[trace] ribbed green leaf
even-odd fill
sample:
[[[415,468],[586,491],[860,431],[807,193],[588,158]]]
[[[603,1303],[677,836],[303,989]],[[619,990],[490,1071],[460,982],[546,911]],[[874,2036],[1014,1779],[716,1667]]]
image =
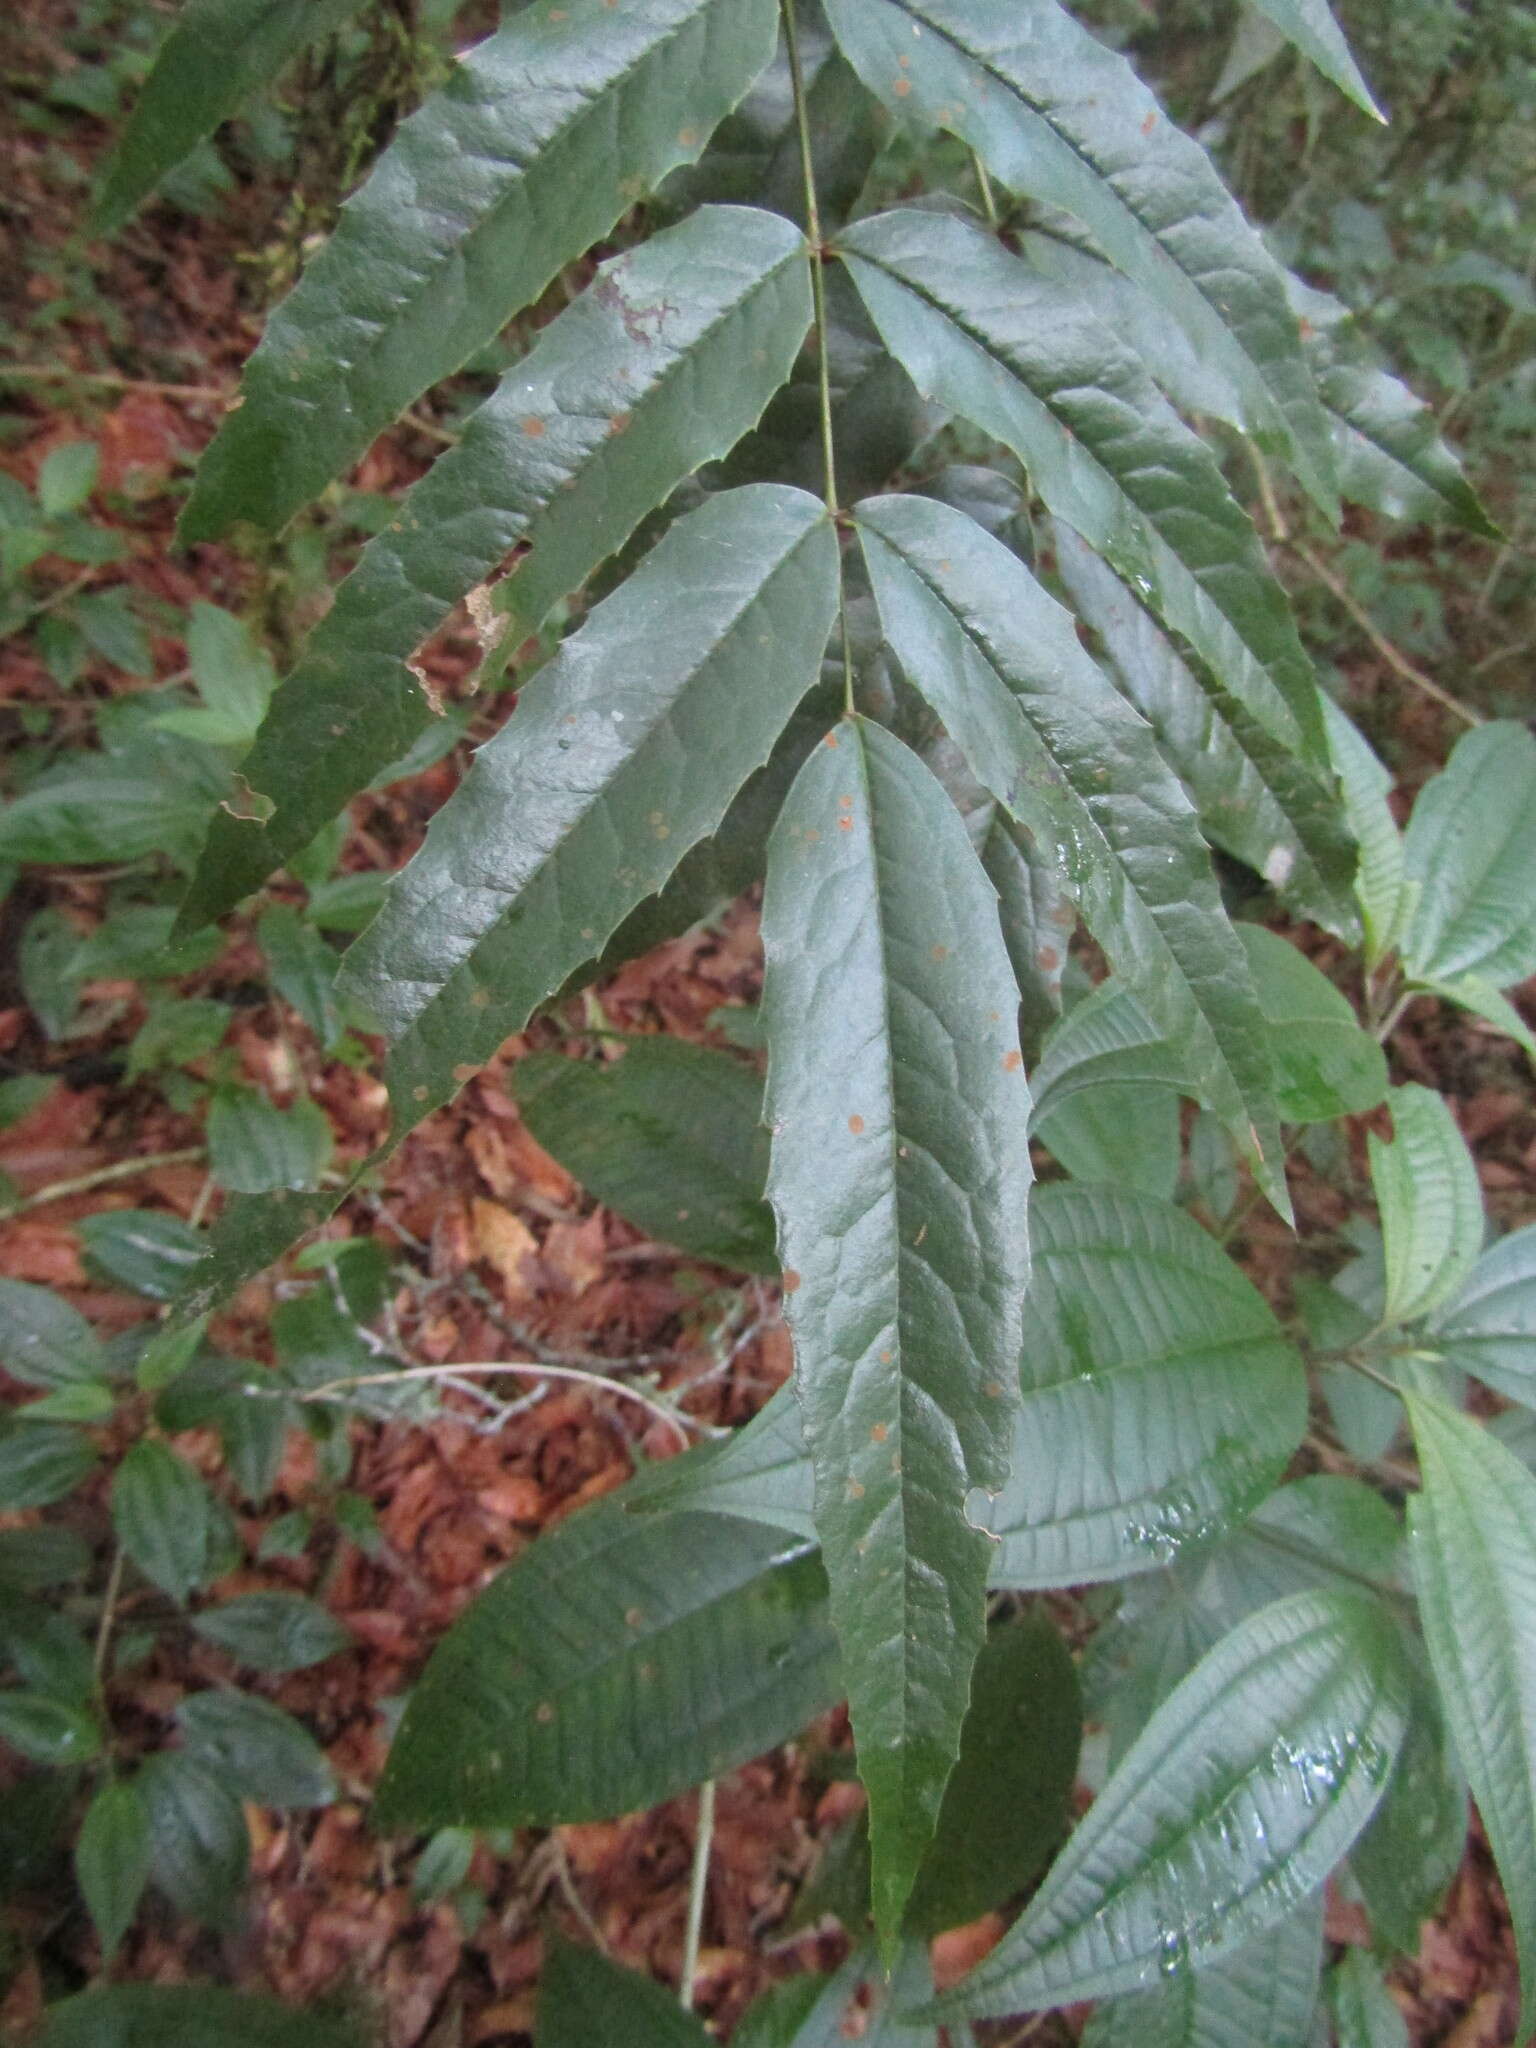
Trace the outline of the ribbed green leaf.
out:
[[[752,1272],[777,1272],[772,1218],[764,1200],[768,1142],[762,1126],[762,1082],[756,1071],[727,1055],[667,1037],[634,1040],[617,1062],[593,1063],[540,1052],[519,1061],[509,1074],[510,1086],[532,1136],[599,1200],[649,1233],[705,1258]]]
[[[579,1948],[555,1936],[548,1940],[540,1973],[535,2048],[595,2048],[602,2043],[624,2044],[624,2048],[708,2048],[712,2039],[695,2016],[682,2010],[675,1995],[654,1980],[620,1966],[595,1950]]]
[[[85,1763],[98,1754],[102,1743],[102,1731],[90,1709],[27,1690],[9,1688],[0,1692],[0,1745],[8,1746],[30,1761],[47,1767],[65,1767]]]
[[[294,1592],[268,1591],[239,1595],[194,1617],[193,1625],[199,1635],[253,1670],[278,1673],[308,1668],[352,1646],[352,1634],[321,1605]]]
[[[1309,2048],[1322,1964],[1322,1904],[1320,1896],[1290,1918],[1214,1965],[1176,1974],[1168,1986],[1099,2005],[1082,2037],[1082,2048]]]
[[[1420,1396],[1407,1397],[1422,1476],[1422,1490],[1409,1501],[1410,1544],[1426,1642],[1452,1731],[1496,1859],[1515,1931],[1522,1981],[1521,2040],[1536,2026],[1536,1482],[1517,1458],[1472,1419]]]
[[[1282,591],[1270,574],[1247,516],[1230,496],[1213,454],[1164,402],[1138,359],[1067,290],[1033,272],[980,227],[932,211],[902,210],[859,222],[841,235],[837,246],[888,345],[922,392],[972,421],[1017,454],[1049,509],[1083,535],[1168,627],[1184,636],[1231,697],[1283,748],[1321,760],[1324,741],[1316,686]],[[1349,880],[1334,839],[1331,884],[1341,893]]]
[[[340,1206],[351,1189],[345,1185],[318,1191],[283,1190],[256,1196],[235,1196],[226,1203],[215,1226],[207,1233],[203,1258],[188,1270],[174,1301],[170,1327],[182,1330],[231,1296],[247,1281],[262,1272],[304,1234],[321,1226]]]
[[[359,2035],[337,2020],[316,2018],[273,2002],[204,1986],[132,1984],[94,1989],[47,2008],[34,2048],[207,2048],[212,2041],[224,2048],[359,2048]]]
[[[1444,982],[1415,977],[1415,986],[1456,1004],[1492,1024],[1496,1029],[1513,1039],[1536,1061],[1536,1036],[1513,1004],[1494,987],[1475,976],[1461,976]]]
[[[179,1604],[209,1576],[213,1505],[203,1479],[188,1462],[161,1442],[143,1439],[133,1445],[122,1459],[113,1481],[111,1503],[114,1531],[130,1559],[147,1578]]]
[[[1032,1119],[1032,1134],[1075,1180],[1109,1184],[1161,1199],[1171,1199],[1178,1185],[1182,1160],[1179,1102],[1174,1092],[1154,1086],[1117,1083],[1079,1090],[1044,1116]]]
[[[404,124],[290,298],[274,314],[243,379],[241,400],[204,457],[179,529],[185,542],[216,538],[236,518],[275,529],[357,456],[420,392],[457,369],[672,168],[697,157],[715,124],[738,100],[772,53],[776,14],[772,0],[635,0],[617,12],[598,0],[573,0],[566,8],[521,10],[459,63],[446,86]],[[666,315],[653,305],[632,309],[654,328]]]
[[[1399,945],[1412,895],[1404,871],[1403,841],[1387,801],[1394,780],[1360,732],[1330,698],[1323,699],[1331,762],[1338,779],[1346,822],[1360,850],[1355,890],[1364,928],[1366,965],[1374,969]]]
[[[1285,1920],[1323,1880],[1368,1820],[1390,1774],[1406,1721],[1406,1674],[1394,1624],[1372,1598],[1352,1591],[1300,1593],[1258,1611],[1226,1637],[1160,1707],[1102,1791],[1015,1926],[969,1980],[934,2008],[941,2017],[996,2015],[1148,1988],[1170,1973],[1210,1964]]]
[[[717,1515],[631,1517],[614,1501],[603,1501],[544,1536],[497,1578],[444,1637],[414,1690],[380,1788],[375,1811],[383,1826],[506,1826],[603,1819],[658,1803],[787,1739],[838,1698],[840,1680],[821,1567],[808,1548],[757,1524]]]
[[[1368,1143],[1372,1183],[1380,1214],[1385,1256],[1385,1298],[1380,1319],[1385,1323],[1406,1322],[1440,1307],[1458,1294],[1478,1259],[1483,1239],[1483,1204],[1477,1170],[1445,1098],[1430,1090],[1413,1083],[1388,1092],[1395,1134],[1390,1144],[1369,1133]]]
[[[187,1755],[215,1774],[221,1784],[241,1797],[276,1809],[321,1807],[337,1797],[332,1771],[314,1738],[289,1714],[256,1694],[206,1689],[186,1696],[175,1712],[185,1737]]]
[[[1434,1320],[1430,1340],[1455,1366],[1472,1373],[1505,1396],[1527,1407],[1536,1407],[1536,1224],[1508,1234],[1480,1257],[1460,1293]]]
[[[671,1460],[644,1468],[623,1492],[626,1510],[644,1515],[678,1509],[718,1512],[760,1523],[814,1541],[814,1473],[805,1442],[799,1402],[793,1387],[784,1387],[747,1424],[722,1442],[702,1447],[685,1460]]]
[[[1359,936],[1351,889],[1358,852],[1329,783],[1280,745],[1218,671],[1186,660],[1129,588],[1067,523],[1051,522],[1058,573],[1077,614],[1098,636],[1100,658],[1112,681],[1151,724],[1162,752],[1191,794],[1208,839],[1254,868],[1285,899],[1325,927],[1349,939]]]
[[[1369,89],[1326,0],[1252,0],[1255,4],[1308,59],[1364,112],[1380,122],[1386,119]]]
[[[1056,859],[1088,925],[1149,1015],[1186,1053],[1192,1073],[1246,1154],[1275,1206],[1288,1215],[1262,1026],[1244,954],[1226,918],[1189,802],[1158,754],[1148,728],[1114,691],[1078,643],[1070,616],[1048,597],[1015,555],[964,515],[912,495],[866,500],[857,510],[859,529],[888,640],[907,675],[937,711],[977,778]]]
[[[1338,2048],[1409,2048],[1409,2034],[1403,2015],[1382,1981],[1380,1966],[1360,1949],[1348,1949],[1329,1976],[1328,1991]]]
[[[228,1929],[248,1872],[250,1845],[247,1823],[238,1797],[212,1768],[182,1751],[163,1751],[149,1757],[134,1781],[151,1819],[151,1880],[179,1912],[210,1927]]]
[[[120,1779],[110,1779],[98,1788],[81,1824],[74,1855],[76,1878],[100,1940],[103,1963],[110,1962],[138,1907],[150,1868],[150,1824],[147,1810],[134,1784]]]
[[[541,672],[510,721],[479,754],[458,793],[433,820],[423,849],[394,883],[378,917],[345,957],[343,985],[378,1017],[393,1043],[388,1066],[396,1137],[454,1094],[468,1066],[480,1063],[583,963],[596,957],[622,918],[666,881],[689,848],[716,828],[740,787],[762,762],[817,675],[836,603],[837,545],[825,508],[800,491],[763,484],[720,495],[674,526],[632,577],[598,607]]]
[[[1182,1094],[1193,1088],[1181,1053],[1160,1031],[1118,978],[1111,977],[1074,1005],[1048,1035],[1039,1065],[1031,1078],[1035,1126],[1081,1092],[1115,1086],[1158,1085]]]
[[[1017,1041],[1018,996],[998,926],[996,902],[957,813],[920,760],[884,729],[849,720],[835,729],[802,770],[773,835],[763,917],[769,1047],[770,1196],[777,1216],[806,1437],[816,1468],[816,1522],[827,1566],[862,1776],[869,1791],[876,1927],[895,1933],[957,1751],[972,1662],[983,1637],[987,1544],[965,1513],[970,1488],[996,1489],[1006,1479],[1022,1293],[1027,1273],[1028,1098]]]
[[[90,1439],[81,1429],[61,1423],[25,1423],[8,1420],[0,1429],[0,1497],[9,1511],[52,1505],[73,1490],[97,1462],[97,1450]]]
[[[251,1193],[312,1187],[320,1178],[332,1155],[332,1131],[324,1110],[311,1098],[301,1097],[289,1110],[280,1109],[254,1088],[220,1089],[211,1105],[207,1125],[210,1173],[221,1187]]]
[[[1500,719],[1463,734],[1446,767],[1421,790],[1404,836],[1404,874],[1417,891],[1402,943],[1404,961],[1414,976],[1443,984],[1466,974],[1501,989],[1536,974],[1536,798],[1536,738],[1522,722]]]
[[[1020,992],[1020,1031],[1027,1062],[1037,1059],[1042,1039],[1062,1013],[1062,977],[1076,916],[1060,875],[1040,848],[1014,827],[1004,810],[997,809],[980,847],[982,863],[998,895],[1001,926]]]
[[[91,219],[95,234],[113,234],[162,180],[225,120],[265,89],[294,55],[342,25],[359,7],[362,0],[187,0],[163,44],[104,172]]]
[[[1269,1030],[1268,1037],[1275,1069],[1275,1095],[1281,1116],[1288,1122],[1316,1122],[1368,1111],[1383,1102],[1388,1086],[1387,1064],[1381,1047],[1360,1025],[1346,996],[1295,946],[1277,934],[1244,922],[1237,925]]]
[[[1124,59],[1097,42],[1052,0],[827,0],[827,12],[843,49],[868,86],[900,114],[959,134],[1003,184],[1030,199],[1062,207],[1082,220],[1113,262],[1147,289],[1242,392],[1247,426],[1262,444],[1286,451],[1313,495],[1328,508],[1334,503],[1331,448],[1281,277],[1198,145],[1174,127]]]
[[[1392,1780],[1380,1806],[1350,1853],[1350,1870],[1362,1893],[1377,1945],[1390,1945],[1409,1955],[1417,1954],[1424,1921],[1436,1914],[1465,1856],[1468,1819],[1467,1784],[1418,1637],[1405,1637],[1413,1669],[1411,1716]]]
[[[104,1353],[95,1332],[75,1308],[48,1289],[0,1277],[0,1368],[26,1385],[54,1389],[101,1378],[105,1365]]]
[[[1172,1205],[1104,1188],[1055,1185],[1037,1191],[1032,1210],[1033,1275],[1026,1305],[1021,1371],[1023,1395],[1011,1478],[983,1517],[999,1544],[990,1566],[992,1582],[1020,1588],[1062,1586],[1118,1578],[1168,1565],[1192,1546],[1210,1542],[1255,1508],[1275,1484],[1306,1428],[1306,1389],[1301,1363],[1260,1294],[1206,1233]]]
[[[754,422],[795,358],[811,315],[804,239],[787,222],[759,210],[710,208],[603,265],[586,291],[541,332],[534,347],[468,421],[462,438],[405,498],[391,524],[371,541],[284,683],[241,773],[277,806],[264,822],[218,810],[181,918],[187,927],[223,912],[311,839],[354,794],[405,752],[434,714],[408,661],[462,597],[494,576],[515,546],[527,550],[494,594],[516,640],[536,630],[553,603],[576,588],[698,464],[727,450]]]

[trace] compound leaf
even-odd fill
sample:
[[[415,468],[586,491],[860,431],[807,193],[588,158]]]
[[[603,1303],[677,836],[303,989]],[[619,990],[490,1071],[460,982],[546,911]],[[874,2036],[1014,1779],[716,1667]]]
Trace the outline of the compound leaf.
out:
[[[839,238],[838,248],[887,344],[923,393],[975,423],[1018,455],[1052,514],[1074,527],[1142,597],[1167,628],[1182,635],[1233,697],[1282,749],[1320,760],[1324,744],[1317,688],[1283,593],[1269,572],[1248,517],[1230,495],[1211,450],[1176,417],[1136,357],[1070,290],[1033,271],[977,225],[932,212],[904,209],[859,222]],[[1350,864],[1336,838],[1331,847],[1332,885],[1345,902]]]
[[[1172,124],[1123,58],[1105,48],[1052,0],[827,0],[826,12],[849,60],[870,88],[900,115],[959,134],[1003,184],[1030,200],[1063,207],[1082,221],[1112,261],[1147,290],[1242,394],[1246,425],[1260,444],[1286,452],[1313,496],[1330,511],[1335,503],[1331,445],[1280,273],[1224,188],[1205,152]]]
[[[934,2008],[940,2017],[994,2016],[1149,1988],[1172,1972],[1207,1966],[1284,1921],[1324,1879],[1366,1823],[1390,1774],[1408,1714],[1406,1668],[1395,1625],[1375,1599],[1357,1592],[1320,1590],[1296,1594],[1253,1613],[1218,1644],[1158,1709],[1113,1774],[1015,1926],[969,1980]]]
[[[970,1488],[996,1489],[1006,1479],[1026,1255],[1028,1097],[1017,1040],[1018,996],[999,928],[995,898],[950,799],[917,757],[883,728],[844,721],[802,769],[772,838],[763,918],[771,1148],[769,1192],[778,1220],[806,1438],[816,1469],[815,1519],[825,1557],[870,1818],[876,1926],[889,1938],[898,1927],[958,1749],[972,1663],[983,1638],[987,1543],[965,1513]]]
[[[989,1567],[993,1584],[1040,1588],[1119,1578],[1169,1565],[1194,1545],[1208,1543],[1258,1506],[1274,1486],[1306,1429],[1307,1401],[1303,1368],[1263,1298],[1208,1234],[1171,1204],[1102,1187],[1052,1185],[1037,1191],[1032,1206],[1033,1277],[1026,1302],[1021,1374],[1023,1394],[1011,1478],[984,1518],[999,1543]]]
[[[773,0],[637,0],[617,12],[600,0],[573,0],[564,8],[521,10],[459,62],[445,87],[408,119],[289,298],[273,315],[242,381],[241,400],[204,456],[179,530],[184,543],[217,538],[237,518],[274,530],[359,455],[423,390],[457,370],[674,166],[692,160],[771,56],[777,18]]]
[[[857,510],[858,527],[887,638],[908,677],[933,706],[979,781],[1056,858],[1089,927],[1148,1014],[1186,1054],[1190,1071],[1253,1165],[1270,1200],[1288,1216],[1262,1023],[1245,956],[1225,914],[1189,801],[1157,752],[1150,729],[1113,689],[1078,642],[1071,617],[1047,595],[1014,554],[963,514],[918,496],[867,499]]]
[[[597,1503],[539,1540],[496,1579],[443,1638],[413,1692],[380,1788],[376,1811],[385,1826],[510,1826],[604,1819],[656,1804],[789,1738],[839,1697],[840,1681],[822,1569],[813,1552],[777,1530],[723,1515],[630,1517],[616,1500]]]
[[[342,985],[378,1018],[392,1044],[388,1070],[397,1138],[443,1101],[580,966],[596,957],[621,920],[668,879],[685,853],[717,827],[741,785],[762,765],[798,702],[816,680],[836,605],[837,541],[823,505],[792,487],[759,485],[721,494],[675,524],[627,582],[596,608],[527,689],[512,719],[478,754],[459,791],[433,820],[422,850],[391,886],[380,914],[345,957]]]
[[[1471,1418],[1417,1395],[1407,1396],[1423,1486],[1409,1501],[1410,1545],[1426,1643],[1451,1728],[1498,1865],[1515,1932],[1523,1989],[1518,2037],[1525,2040],[1536,2023],[1536,1481],[1514,1455]]]
[[[725,452],[753,423],[789,368],[810,320],[810,290],[803,237],[788,223],[762,211],[714,206],[603,265],[582,296],[541,331],[534,346],[468,420],[461,439],[404,499],[390,525],[370,542],[276,696],[241,775],[276,804],[266,821],[218,810],[182,913],[184,927],[220,915],[314,837],[350,797],[404,754],[434,715],[409,660],[460,599],[495,576],[514,547],[527,551],[494,594],[517,640],[537,630],[553,602],[575,589],[701,462]]]

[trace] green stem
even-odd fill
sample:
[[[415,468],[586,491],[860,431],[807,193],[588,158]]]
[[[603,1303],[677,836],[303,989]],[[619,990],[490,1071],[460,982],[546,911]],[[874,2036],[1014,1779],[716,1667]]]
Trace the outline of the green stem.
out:
[[[105,1709],[106,1666],[110,1651],[118,1601],[120,1594],[125,1562],[124,1552],[119,1547],[114,1553],[105,1590],[93,1653],[93,1677],[98,1698]]]
[[[707,1778],[700,1787],[697,1828],[687,1913],[684,1956],[679,1995],[683,2010],[691,2010],[693,2006],[715,1816],[715,1781]]]
[[[973,170],[985,216],[990,229],[995,233],[999,231],[1001,222],[993,188],[985,164],[974,149],[970,153]]]
[[[787,55],[791,77],[810,249],[810,269],[814,326],[817,344],[820,424],[824,475],[824,498],[829,516],[836,522],[841,516],[837,488],[829,352],[829,335],[823,267],[825,253],[822,223],[815,181],[814,162],[794,0],[780,0]],[[840,581],[839,616],[844,677],[844,706],[847,717],[855,715],[853,669],[847,612]]]

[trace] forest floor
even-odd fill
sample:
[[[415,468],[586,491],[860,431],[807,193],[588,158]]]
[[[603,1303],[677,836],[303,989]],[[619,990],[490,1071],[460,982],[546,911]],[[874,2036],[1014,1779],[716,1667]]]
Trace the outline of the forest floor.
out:
[[[215,1937],[146,1908],[113,1969],[118,1981],[217,1978],[305,2005],[357,1998],[387,2016],[388,2048],[512,2048],[530,2035],[543,1929],[552,1921],[636,1968],[676,1981],[681,1965],[697,1805],[692,1794],[644,1815],[520,1835],[508,1856],[479,1845],[468,1878],[484,1899],[477,1923],[413,1896],[408,1846],[370,1834],[367,1811],[397,1702],[446,1626],[497,1569],[564,1517],[678,1447],[679,1431],[635,1402],[569,1382],[555,1385],[490,1435],[450,1408],[423,1424],[353,1422],[349,1489],[371,1506],[376,1534],[294,1558],[261,1556],[270,1526],[322,1487],[312,1443],[294,1432],[270,1499],[238,1516],[246,1560],[221,1591],[290,1587],[319,1597],[355,1636],[354,1649],[260,1688],[317,1732],[346,1795],[323,1812],[249,1815],[255,1848],[248,1912],[236,1933]],[[194,599],[276,614],[289,644],[308,619],[286,604],[283,567],[212,545],[176,553],[171,530],[192,462],[216,425],[260,328],[261,296],[240,253],[271,237],[273,194],[237,192],[206,218],[153,207],[111,247],[75,241],[84,182],[108,129],[83,111],[48,132],[13,122],[0,134],[13,255],[0,272],[0,326],[11,355],[0,466],[30,488],[51,448],[85,437],[103,451],[92,513],[121,531],[128,553],[95,573],[91,589],[126,586],[148,631],[159,682],[186,668],[179,622]],[[559,1042],[548,1022],[508,1044],[454,1105],[425,1124],[333,1228],[376,1237],[393,1263],[397,1326],[424,1363],[520,1354],[622,1377],[639,1363],[686,1413],[705,1425],[742,1422],[787,1378],[791,1358],[774,1288],[699,1266],[596,1207],[522,1127],[504,1072],[533,1045]],[[83,934],[98,920],[109,875],[63,866],[26,869],[0,909],[0,1072],[48,1076],[49,1093],[0,1135],[0,1167],[18,1197],[0,1226],[0,1275],[57,1289],[107,1334],[155,1312],[142,1298],[105,1286],[81,1256],[81,1220],[114,1209],[209,1212],[202,1118],[123,1073],[122,1049],[143,1014],[138,985],[106,980],[83,991],[100,1028],[52,1043],[22,999],[14,952],[26,918],[51,903]],[[720,1787],[698,1981],[700,2010],[725,2033],[767,1982],[841,1957],[836,1928],[785,1929],[820,1842],[859,1798],[852,1786],[825,1783],[795,1746],[731,1774]],[[1422,1080],[1448,1097],[1475,1152],[1490,1209],[1508,1222],[1536,1216],[1536,1105],[1523,1059],[1490,1031],[1427,1000],[1415,1006],[1392,1043],[1397,1080]],[[1391,1981],[1417,2048],[1500,2048],[1514,2037],[1515,1969],[1506,1913],[1485,1850],[1475,1843],[1440,1915]],[[181,989],[234,1004],[233,1063],[247,1080],[283,1097],[305,1090],[330,1116],[341,1167],[367,1155],[385,1131],[384,1089],[367,1069],[331,1059],[270,1000],[249,925],[233,918],[224,950]],[[750,903],[627,968],[595,991],[604,1028],[720,1042],[716,1013],[757,999],[760,970],[755,908]],[[84,704],[145,685],[97,658],[66,691],[27,634],[0,646],[0,745],[9,745],[43,713],[66,733]],[[357,800],[344,868],[394,867],[409,855],[468,758],[466,745],[419,777]],[[93,1968],[89,1924],[45,1888],[5,1909],[32,1950],[0,2007],[0,2029],[25,2024],[67,1967]],[[188,1632],[167,1631],[150,1657],[115,1680],[115,1713],[152,1748],[184,1692],[230,1674],[225,1655]],[[1443,761],[1456,728],[1363,641],[1346,654],[1352,693],[1390,723],[1407,789]],[[418,475],[436,446],[430,419],[384,438],[355,479],[363,491],[393,492]],[[212,1333],[230,1355],[268,1357],[267,1318],[283,1282],[268,1277],[247,1287]],[[1278,1222],[1255,1211],[1237,1243],[1259,1284],[1288,1270]],[[51,61],[45,7],[30,6],[12,24],[12,64],[26,74]],[[479,653],[467,621],[436,640],[432,663],[451,687]],[[1337,1197],[1300,1167],[1295,1190],[1302,1223],[1338,1222]],[[946,1938],[938,1969],[953,1975],[997,1935],[995,1921]],[[93,1539],[105,1528],[106,1476],[69,1508]],[[1327,1932],[1339,1944],[1368,1939],[1359,1909],[1334,1899]],[[210,1474],[221,1456],[211,1431],[177,1441]],[[505,697],[471,729],[477,739],[509,708]],[[846,1739],[836,1716],[819,1732],[833,1746]],[[1517,998],[1536,1022],[1536,986]]]

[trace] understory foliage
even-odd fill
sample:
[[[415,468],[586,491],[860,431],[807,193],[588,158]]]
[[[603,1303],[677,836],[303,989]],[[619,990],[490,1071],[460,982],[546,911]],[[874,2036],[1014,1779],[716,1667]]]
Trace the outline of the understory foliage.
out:
[[[200,703],[117,732],[117,765],[37,781],[0,818],[0,854],[42,861],[118,786],[179,775],[181,908],[144,928],[140,960],[175,961],[285,867],[324,889],[344,806],[455,723],[420,655],[462,603],[516,702],[387,891],[339,909],[343,962],[281,906],[257,924],[274,976],[326,1045],[383,1036],[393,1148],[547,1007],[761,882],[765,990],[747,1054],[640,1039],[618,1060],[539,1051],[513,1077],[529,1129],[596,1196],[653,1234],[736,1271],[781,1275],[796,1378],[737,1435],[647,1470],[530,1547],[438,1645],[408,1703],[373,1814],[463,1872],[473,1832],[612,1817],[714,1780],[846,1698],[867,1802],[838,1902],[856,1943],[842,1978],[792,1985],[746,2022],[756,2048],[833,2040],[852,1985],[887,1972],[878,2039],[959,2040],[967,2023],[1098,2000],[1089,2042],[1305,2045],[1327,2011],[1345,2042],[1392,2039],[1376,1961],[1324,1974],[1321,1887],[1338,1872],[1367,1908],[1380,1961],[1413,1944],[1460,1859],[1471,1789],[1498,1862],[1536,2009],[1536,1225],[1487,1244],[1478,1176],[1443,1099],[1389,1079],[1391,1029],[1415,992],[1463,1006],[1536,1055],[1509,989],[1536,972],[1536,741],[1515,718],[1474,723],[1399,830],[1383,765],[1319,681],[1231,473],[1336,523],[1342,502],[1497,538],[1447,443],[1344,305],[1286,270],[1120,49],[1055,0],[536,0],[467,52],[399,130],[269,322],[181,515],[185,545],[284,529],[410,407],[542,305],[494,388],[375,532],[279,684],[225,614],[202,619],[212,685]],[[231,1691],[187,1700],[180,1749],[114,1772],[100,1677],[21,1551],[0,1584],[17,1687],[0,1693],[0,1736],[38,1764],[92,1774],[76,1862],[109,1954],[149,1884],[217,1924],[247,1854],[238,1800],[321,1805],[336,1789],[312,1738],[269,1704]],[[166,1430],[212,1420],[253,1473],[330,1383],[339,1327],[356,1381],[388,1379],[382,1280],[363,1249],[324,1239],[278,1313],[276,1398],[199,1354],[209,1314],[366,1184],[383,1157],[331,1174],[325,1121],[229,1098],[222,1109],[230,1198],[211,1232],[149,1232],[164,1321],[127,1372]],[[102,183],[97,222],[114,230],[274,69],[357,12],[356,0],[187,0]],[[0,1363],[38,1393],[0,1441],[8,1507],[50,1507],[83,1480],[122,1367],[61,1301],[0,1282]],[[1244,1179],[1287,1220],[1286,1154],[1348,1159],[1338,1120],[1374,1113],[1367,1147],[1376,1225],[1356,1216],[1341,1269],[1301,1277],[1283,1323],[1224,1247]],[[123,1455],[111,1494],[122,1562],[180,1604],[228,1567],[228,1513],[158,1434]],[[594,1952],[555,1947],[545,1970],[540,2040],[698,2043],[698,2021]],[[219,1994],[111,1989],[57,2007],[49,2047],[202,2029],[286,2048],[333,2034]],[[337,1646],[322,1608],[273,1593],[204,1608],[195,1626],[257,1669],[302,1669]],[[1383,117],[1323,0],[1260,0],[1254,17],[1373,121]],[[1022,1913],[976,1970],[935,2001],[926,1938],[1028,1893]],[[1231,913],[1237,899],[1318,927],[1360,1008],[1291,941]],[[1103,1621],[1079,1663],[1034,1595],[1087,1588]],[[7,526],[73,521],[88,490],[62,471]],[[1419,1471],[1404,1517],[1377,1482],[1405,1415]],[[1349,1470],[1298,1465],[1313,1404]],[[1467,1374],[1517,1406],[1490,1425],[1467,1410]],[[1094,1802],[1068,1829],[1085,1711]]]

